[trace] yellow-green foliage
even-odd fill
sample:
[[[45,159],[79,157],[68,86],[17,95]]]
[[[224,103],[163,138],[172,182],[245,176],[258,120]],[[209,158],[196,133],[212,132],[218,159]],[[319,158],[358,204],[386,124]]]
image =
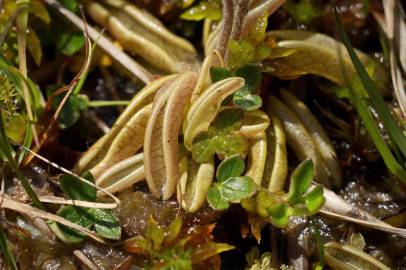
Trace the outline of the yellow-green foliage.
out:
[[[3,76],[0,73],[0,104],[1,112],[3,115],[7,123],[16,113],[18,108],[17,105],[17,98],[16,100],[17,94],[15,84],[8,79],[7,77]]]

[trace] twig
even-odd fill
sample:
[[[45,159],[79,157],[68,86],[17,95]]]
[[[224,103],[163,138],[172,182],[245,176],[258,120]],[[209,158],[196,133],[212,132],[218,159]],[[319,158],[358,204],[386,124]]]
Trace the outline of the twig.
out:
[[[18,44],[18,49],[19,69],[23,79],[27,80],[27,67],[26,50],[27,46],[26,41],[26,37],[28,18],[29,0],[27,1],[17,0],[17,8],[18,8],[16,21],[18,30],[17,36]],[[32,110],[31,105],[31,97],[29,91],[29,89],[27,85],[23,83],[22,85],[23,91],[23,97],[29,121],[32,123],[31,128],[33,133],[33,137],[36,145],[39,145],[38,137],[36,131],[34,124],[34,119]]]
[[[227,44],[232,40],[234,40],[239,41],[242,30],[244,19],[248,12],[248,4],[249,4],[248,0],[236,0],[237,2],[236,8],[234,8],[234,13],[233,17],[231,33],[229,38]],[[226,64],[228,61],[229,56],[229,52],[226,48],[225,57],[224,56]]]
[[[104,243],[104,240],[102,239],[94,232],[77,224],[71,222],[61,217],[33,207],[25,203],[19,202],[11,198],[7,195],[4,195],[0,207],[16,211],[25,214],[30,215],[36,218],[40,218],[53,221],[61,224],[73,229],[76,229],[90,237],[99,242]]]
[[[217,45],[217,49],[221,56],[224,57],[227,49],[228,44],[232,29],[233,17],[234,16],[233,11],[234,7],[233,0],[222,0],[223,10],[223,18],[221,22],[221,29],[219,34],[220,38],[220,39]]]
[[[325,203],[319,213],[338,219],[356,223],[357,224],[372,228],[390,233],[396,234],[406,238],[406,229],[394,227],[384,222],[373,216],[367,212],[361,209],[351,205],[339,196],[332,191],[328,189],[324,188]]]
[[[65,173],[75,177],[79,179],[80,181],[89,185],[96,188],[99,191],[105,194],[114,200],[115,203],[113,203],[109,204],[113,207],[110,208],[115,208],[120,204],[120,200],[111,193],[105,189],[100,187],[95,184],[90,182],[82,177],[62,167],[40,155],[29,149],[23,146],[19,146],[29,152],[34,156],[43,161],[49,164],[53,167],[58,169]],[[66,200],[65,203],[68,204],[69,200]],[[110,205],[108,204],[103,204],[106,205]]]
[[[100,36],[99,32],[89,25],[87,25],[89,36],[95,42],[98,38],[98,45],[108,54],[130,72],[130,73],[139,78],[145,83],[150,83],[153,79],[153,75],[130,57],[125,53],[117,48],[111,41],[104,37]],[[70,22],[83,31],[85,30],[84,22],[77,16],[64,7],[55,0],[44,0],[46,3],[55,9],[63,16],[70,21]]]
[[[83,252],[79,250],[74,250],[73,253],[78,259],[80,261],[90,269],[93,270],[99,270],[99,268],[86,256]]]

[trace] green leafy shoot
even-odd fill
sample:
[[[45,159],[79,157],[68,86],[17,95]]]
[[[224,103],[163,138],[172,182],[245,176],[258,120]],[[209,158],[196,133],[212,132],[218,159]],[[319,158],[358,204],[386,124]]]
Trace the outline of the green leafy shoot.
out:
[[[336,9],[333,10],[336,17],[338,30],[342,37],[344,43],[362,83],[378,113],[379,116],[383,122],[386,130],[405,158],[406,144],[406,139],[399,127],[398,127],[382,97],[369,77],[367,72],[362,65],[354,51],[345,32],[344,28],[338,15]],[[371,138],[382,157],[389,171],[405,184],[406,182],[406,170],[396,159],[391,152],[389,146],[388,146],[380,133],[378,126],[370,112],[368,107],[364,100],[360,97],[352,87],[347,74],[342,67],[343,75],[343,76],[347,82],[348,87],[350,90],[350,98],[365,126]],[[342,61],[339,63],[342,65]]]
[[[304,160],[294,171],[291,176],[290,181],[289,193],[280,192],[272,193],[262,187],[260,187],[255,197],[248,198],[241,201],[241,204],[248,212],[256,214],[266,219],[277,227],[285,227],[291,216],[311,216],[317,213],[319,209],[323,206],[325,200],[323,196],[323,189],[321,186],[317,186],[309,191],[310,185],[313,179],[314,171],[312,162],[308,160]]]
[[[388,134],[398,147],[402,153],[405,158],[406,156],[406,138],[402,132],[384,100],[380,92],[377,88],[355,52],[345,31],[338,16],[336,9],[334,9],[335,16],[338,21],[337,26],[344,44],[350,56],[352,62],[361,80],[361,82],[377,112],[383,123]]]
[[[313,218],[311,218],[310,221],[310,225],[312,228],[313,229],[317,247],[319,260],[315,269],[318,270],[322,270],[325,264],[324,244],[322,239],[321,236],[320,231],[317,220]]]
[[[242,154],[246,152],[248,145],[246,139],[236,131],[241,127],[243,116],[242,110],[238,109],[228,109],[219,113],[209,128],[208,133],[203,135],[198,138],[196,143],[193,144],[192,149],[192,158],[199,163],[203,163],[209,161],[216,153],[221,159],[237,154]]]
[[[208,1],[203,1],[201,2],[197,5],[188,9],[184,12],[181,14],[180,18],[184,20],[198,21],[202,20],[207,19],[214,21],[219,21],[222,17],[220,1],[210,0]]]
[[[245,170],[245,163],[240,155],[234,155],[221,162],[217,169],[216,175],[218,182],[208,189],[207,200],[212,207],[217,210],[224,210],[228,208],[230,203],[239,203],[243,199],[253,196],[257,190],[255,182],[250,177],[241,175]]]
[[[119,240],[121,236],[121,229],[119,221],[115,214],[109,209],[85,208],[70,205],[61,207],[58,211],[57,214],[72,222],[77,224],[85,228],[93,228],[101,236],[108,239]],[[63,175],[59,178],[62,191],[71,199],[88,201],[92,202],[96,200],[97,191],[95,187],[85,183],[76,177],[71,175]],[[84,240],[86,236],[78,231],[56,223],[52,223],[50,227],[61,240],[68,243],[78,243]],[[94,181],[93,177],[90,172],[86,172],[82,177],[92,184]]]
[[[271,48],[265,44],[266,31],[268,20],[268,15],[265,11],[258,19],[256,23],[251,31],[249,31],[248,35],[243,37],[238,41],[234,40],[230,40],[228,45],[229,53],[229,66],[233,69],[244,66],[249,63],[254,63],[259,62],[267,58],[271,53]]]
[[[151,216],[143,234],[129,239],[125,240],[123,244],[123,249],[129,253],[138,255],[134,257],[141,260],[136,263],[141,263],[145,269],[175,269],[179,270],[198,269],[204,269],[204,266],[207,266],[206,260],[222,252],[227,251],[234,248],[232,246],[222,243],[215,243],[211,234],[214,227],[213,225],[196,226],[187,230],[182,229],[182,218],[176,217],[166,228],[161,227]]]
[[[295,204],[299,202],[302,198],[302,196],[306,191],[309,187],[311,183],[314,178],[314,168],[312,160],[308,159],[301,163],[293,172],[290,179],[290,184],[289,191],[287,199],[291,204]]]
[[[18,270],[18,268],[14,257],[11,251],[7,241],[6,236],[4,232],[2,227],[0,227],[0,247],[3,255],[10,269],[14,270]]]
[[[14,152],[6,136],[3,118],[2,113],[0,113],[0,149],[3,154],[14,172],[18,178],[21,182],[25,190],[35,206],[40,209],[45,211],[45,206],[41,202],[23,173],[21,171],[18,166],[17,162],[15,161],[12,153]]]
[[[261,71],[257,65],[253,64],[247,64],[237,69],[232,73],[225,68],[215,67],[211,68],[210,73],[212,82],[216,82],[223,79],[234,76],[243,78],[245,82],[244,86],[236,92],[233,96],[233,103],[238,107],[248,111],[252,110],[256,110],[262,106],[262,99],[258,94],[260,86],[262,77]]]

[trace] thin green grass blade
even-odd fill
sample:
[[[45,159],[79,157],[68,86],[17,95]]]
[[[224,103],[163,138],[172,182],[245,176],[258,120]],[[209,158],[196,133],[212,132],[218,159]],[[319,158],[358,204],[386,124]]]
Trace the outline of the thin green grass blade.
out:
[[[0,247],[10,269],[14,270],[18,270],[17,264],[7,242],[7,241],[3,228],[0,227]]]
[[[378,127],[367,106],[359,95],[357,95],[355,91],[352,87],[347,73],[344,68],[342,61],[342,57],[340,57],[340,65],[343,73],[343,77],[350,91],[350,98],[358,113],[364,124],[376,147],[383,159],[385,164],[391,173],[395,175],[401,181],[406,184],[406,169],[401,166],[395,158],[387,145],[381,135]],[[335,14],[337,22],[337,26],[340,30],[340,32],[344,30],[339,17],[336,10],[334,9]]]
[[[355,52],[337,14],[336,9],[334,11],[337,21],[337,27],[343,42],[360,79],[362,84],[369,95],[370,99],[383,123],[387,132],[392,140],[393,140],[402,153],[405,158],[406,156],[406,139],[396,121],[390,112],[387,105],[384,100],[382,96],[369,76]]]
[[[18,167],[17,163],[14,159],[12,154],[12,149],[10,144],[6,136],[3,121],[3,117],[1,113],[0,114],[0,150],[4,155],[8,161],[12,169],[17,176],[20,180],[25,190],[35,206],[40,209],[46,211],[45,207],[44,206],[40,201],[38,197],[34,191],[33,190],[30,184],[24,175],[20,170]]]
[[[23,144],[24,148],[22,148],[20,153],[18,157],[18,164],[19,166],[25,157],[27,152],[27,150],[24,150],[31,147],[31,145],[33,138],[33,134],[31,126],[31,124],[27,124],[25,137],[24,140]]]

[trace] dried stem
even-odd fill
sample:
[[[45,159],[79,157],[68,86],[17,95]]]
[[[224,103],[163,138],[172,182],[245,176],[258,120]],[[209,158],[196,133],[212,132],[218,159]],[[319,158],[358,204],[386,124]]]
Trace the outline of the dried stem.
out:
[[[18,44],[18,49],[19,69],[22,76],[24,80],[27,80],[27,67],[26,50],[27,46],[26,41],[26,37],[28,18],[29,0],[17,0],[17,6],[18,8],[16,21],[18,30],[17,36]],[[22,84],[24,101],[29,121],[32,123],[31,127],[33,134],[33,138],[37,146],[39,143],[38,138],[34,124],[34,120],[33,113],[31,107],[31,99],[28,86],[24,83]]]
[[[104,37],[100,36],[99,32],[89,25],[87,25],[88,33],[90,38],[94,41],[98,41],[98,45],[108,54],[130,72],[130,73],[139,78],[145,83],[150,83],[153,79],[153,75],[130,57],[125,53],[117,48],[111,41]],[[85,22],[78,17],[60,4],[55,0],[44,0],[46,3],[55,9],[63,16],[77,27],[83,31],[85,31]]]
[[[233,0],[222,0],[223,10],[223,18],[221,24],[221,30],[219,34],[220,38],[219,42],[217,46],[217,49],[221,56],[224,57],[227,49],[228,44],[232,29],[234,13],[233,12],[234,7]]]

